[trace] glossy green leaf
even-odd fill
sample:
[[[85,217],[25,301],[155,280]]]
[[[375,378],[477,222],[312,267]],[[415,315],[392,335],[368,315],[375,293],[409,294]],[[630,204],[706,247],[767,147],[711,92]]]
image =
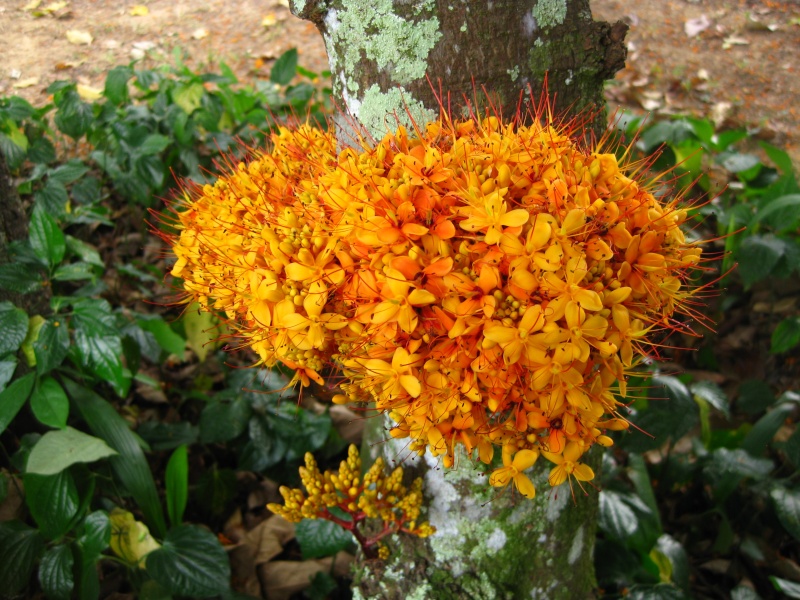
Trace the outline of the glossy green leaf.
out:
[[[18,364],[16,357],[12,356],[8,356],[0,360],[0,393],[4,390],[13,376]]]
[[[731,591],[731,600],[762,600],[760,596],[751,588],[744,585],[739,585]]]
[[[774,464],[768,459],[757,458],[742,449],[735,449],[719,448],[713,451],[711,460],[705,468],[706,472],[716,478],[732,475],[738,478],[745,477],[756,479],[762,479],[768,476],[770,471],[774,468]]]
[[[172,454],[167,465],[165,477],[167,507],[169,519],[173,526],[181,525],[188,498],[188,454],[186,445],[180,445]]]
[[[759,208],[750,224],[750,228],[759,222],[770,226],[778,232],[791,231],[797,228],[800,218],[800,194],[788,194],[772,200]]]
[[[355,542],[351,533],[344,529],[340,525],[324,519],[304,519],[295,526],[295,535],[300,546],[304,560],[320,558],[334,555],[338,552],[347,548]]]
[[[11,302],[5,301],[0,302],[0,355],[17,351],[27,335],[28,325],[28,318],[27,313],[23,310],[15,307]]]
[[[668,558],[671,564],[671,581],[686,592],[689,592],[689,576],[690,570],[688,557],[683,545],[669,535],[665,534],[659,537],[656,543],[655,548]]]
[[[27,464],[27,472],[43,475],[52,475],[60,472],[76,463],[88,463],[117,454],[106,442],[99,438],[88,435],[71,427],[66,427],[61,430],[48,432],[39,440],[30,453]]]
[[[142,155],[155,155],[160,153],[168,147],[170,143],[170,138],[160,134],[150,134],[137,149]]]
[[[776,354],[786,352],[792,349],[800,343],[800,317],[789,317],[780,322],[772,333],[770,352]]]
[[[72,592],[75,586],[73,573],[74,559],[72,550],[67,544],[60,544],[48,549],[43,555],[39,568],[38,576],[42,589],[49,600],[69,600],[72,596]]]
[[[759,419],[745,437],[740,447],[754,456],[761,456],[767,448],[778,430],[793,411],[794,407],[792,403],[782,403],[775,407]]]
[[[146,568],[149,575],[166,590],[174,594],[198,598],[204,598],[217,595],[229,589],[230,567],[227,555],[215,535],[201,528],[188,525],[182,525],[169,530],[161,547],[149,553],[146,558]]]
[[[44,541],[38,530],[34,529],[19,521],[0,523],[0,582],[2,582],[2,594],[12,597],[23,591],[28,584],[36,562],[44,546]]]
[[[29,472],[24,475],[24,482],[26,493],[26,502],[31,514],[45,537],[51,540],[59,538],[69,530],[73,517],[77,514],[80,500],[77,487],[73,477],[69,472],[64,471],[54,475],[39,475]]]
[[[768,277],[786,252],[786,243],[772,235],[754,235],[745,239],[740,246],[736,256],[738,263],[738,270],[747,289],[755,283]]]
[[[641,455],[637,454],[631,454],[628,458],[628,477],[634,485],[638,496],[647,506],[653,514],[658,524],[659,533],[662,531],[657,503],[645,461]]]
[[[147,521],[158,537],[163,536],[166,530],[162,507],[149,465],[135,435],[131,431],[127,422],[114,409],[109,403],[92,391],[66,378],[62,383],[69,397],[76,406],[91,430],[119,454],[108,459],[118,479],[131,495],[144,514]]]
[[[773,576],[769,577],[775,589],[784,594],[789,598],[800,599],[800,583],[795,582]]]
[[[106,77],[104,91],[105,96],[114,106],[119,106],[127,102],[129,98],[128,85],[129,80],[133,77],[133,72],[131,68],[127,66],[117,66],[109,71]]]
[[[47,376],[39,381],[30,398],[30,408],[39,422],[50,427],[61,429],[65,428],[69,412],[69,401],[61,385],[54,378]]]
[[[182,337],[173,331],[171,327],[160,317],[152,319],[138,319],[137,324],[144,330],[152,333],[160,346],[169,354],[173,354],[182,360],[186,345],[186,340]]]
[[[688,598],[680,588],[671,584],[662,583],[655,585],[636,585],[631,587],[625,597],[628,600],[688,600]]]
[[[800,493],[794,490],[789,490],[782,487],[777,487],[772,490],[770,494],[775,506],[776,512],[782,525],[795,539],[800,541]]]
[[[83,136],[91,127],[93,116],[92,106],[80,99],[76,92],[70,92],[59,105],[55,116],[54,121],[59,130],[76,140]]]
[[[208,403],[201,414],[200,423],[200,438],[205,443],[221,443],[234,439],[244,431],[252,414],[249,403],[244,398],[237,398],[230,402],[218,401],[212,401]]]
[[[8,263],[0,265],[0,289],[16,292],[22,294],[26,294],[42,290],[44,285],[44,280],[40,271],[27,265],[19,263]]]
[[[83,549],[85,554],[88,556],[98,557],[109,545],[111,534],[111,526],[108,515],[105,511],[98,510],[87,515],[83,521],[81,527],[77,541]]]
[[[16,380],[7,387],[0,395],[0,434],[4,431],[13,420],[30,395],[34,385],[35,379],[35,373],[28,373],[28,374]]]
[[[735,403],[735,408],[750,415],[755,415],[765,410],[775,402],[775,398],[770,387],[763,381],[759,379],[751,379],[745,381],[739,386],[738,393]]]
[[[123,397],[127,394],[131,381],[124,371],[122,363],[122,342],[109,304],[105,300],[83,299],[79,302],[75,302],[72,321],[75,345],[81,362],[102,379],[110,383],[119,396]]]
[[[49,177],[66,185],[75,182],[86,174],[90,170],[82,160],[76,159],[68,161],[49,172]]]
[[[52,268],[62,261],[67,250],[67,246],[64,234],[55,219],[40,208],[36,208],[31,216],[30,230],[27,235],[34,253]]]
[[[599,495],[599,527],[608,534],[621,541],[634,534],[638,527],[638,522],[634,512],[622,499],[621,495],[615,492],[607,490],[602,490]]]
[[[48,179],[44,187],[40,188],[34,193],[35,205],[39,210],[43,210],[49,214],[54,216],[61,217],[66,214],[66,208],[69,201],[69,195],[63,183],[53,179]]]
[[[43,323],[32,346],[36,361],[37,374],[44,375],[60,365],[69,352],[70,343],[69,330],[63,318],[52,317]]]
[[[74,255],[78,257],[84,262],[96,266],[103,267],[106,265],[95,247],[70,235],[65,235],[67,249]]]
[[[297,71],[298,53],[297,49],[293,48],[283,53],[275,62],[270,73],[270,80],[274,83],[281,85],[287,85],[294,77]]]
[[[718,384],[710,381],[698,381],[689,386],[692,393],[696,398],[701,398],[723,414],[726,418],[730,418],[730,408],[727,395]]]

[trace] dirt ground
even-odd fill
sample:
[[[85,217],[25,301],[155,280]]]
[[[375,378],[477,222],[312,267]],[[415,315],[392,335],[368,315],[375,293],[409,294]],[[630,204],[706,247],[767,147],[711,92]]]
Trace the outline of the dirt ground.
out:
[[[628,65],[608,87],[609,105],[659,113],[685,113],[710,117],[725,127],[746,126],[758,132],[758,137],[785,148],[800,162],[800,0],[592,0],[591,4],[596,20],[623,20],[630,24]],[[46,102],[46,86],[57,79],[75,79],[86,85],[101,89],[106,70],[137,58],[157,64],[172,60],[171,53],[180,48],[192,67],[212,66],[216,60],[224,60],[243,81],[268,75],[271,61],[291,46],[300,49],[300,65],[318,72],[328,66],[321,38],[314,26],[290,15],[287,0],[97,0],[40,1],[12,0],[0,0],[0,95],[19,94],[36,103]]]

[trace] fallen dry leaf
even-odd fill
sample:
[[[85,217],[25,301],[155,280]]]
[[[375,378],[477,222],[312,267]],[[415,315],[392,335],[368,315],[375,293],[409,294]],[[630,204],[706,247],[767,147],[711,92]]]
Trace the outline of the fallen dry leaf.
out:
[[[749,45],[750,42],[746,39],[736,35],[732,35],[724,39],[722,46],[723,50],[726,50],[736,45]]]
[[[29,3],[24,6],[23,6],[21,10],[26,11],[31,11],[37,8],[41,4],[41,0],[31,0]]]
[[[149,7],[142,5],[136,5],[130,9],[129,14],[132,16],[147,16],[149,13]]]
[[[333,566],[333,576],[346,575],[349,571],[353,557],[345,552],[340,552],[335,556],[317,560],[297,561],[276,561],[263,564],[258,569],[262,584],[264,597],[268,600],[288,600],[296,593],[308,588],[314,576],[321,572],[330,572]]]
[[[0,523],[10,521],[21,517],[23,513],[24,502],[23,485],[21,479],[13,476],[4,469],[0,473],[0,479],[4,479],[7,492],[5,498],[0,504]]]
[[[262,18],[262,27],[267,28],[274,26],[277,22],[277,19],[274,13],[271,13]]]
[[[687,20],[684,25],[684,31],[689,38],[695,37],[708,28],[711,24],[711,20],[704,14],[697,18]]]
[[[199,28],[193,32],[191,37],[196,40],[199,40],[204,38],[208,36],[208,30],[205,28]]]
[[[89,86],[81,84],[77,84],[76,89],[77,92],[81,98],[87,101],[92,101],[97,100],[103,96],[103,91],[99,89]]]
[[[88,32],[79,30],[70,30],[66,32],[66,37],[69,43],[76,45],[89,45],[92,43],[93,39],[92,35]]]
[[[31,87],[35,85],[39,82],[39,77],[31,77],[24,79],[20,80],[13,84],[13,88],[20,89]]]

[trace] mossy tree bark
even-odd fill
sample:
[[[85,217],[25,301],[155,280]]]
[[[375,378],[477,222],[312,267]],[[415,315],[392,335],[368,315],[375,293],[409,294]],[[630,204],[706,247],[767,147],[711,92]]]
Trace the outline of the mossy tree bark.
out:
[[[522,98],[538,98],[547,77],[547,92],[557,111],[572,113],[603,108],[602,84],[624,65],[626,25],[593,22],[588,0],[292,0],[292,12],[315,23],[324,37],[330,61],[335,100],[341,112],[336,121],[341,145],[356,126],[377,139],[399,122],[408,125],[436,119],[440,109],[439,97],[453,116],[459,116],[467,104],[479,105],[488,95],[493,105],[511,115]],[[362,564],[356,579],[356,591],[361,597],[394,599],[545,598],[554,600],[591,597],[595,585],[592,559],[597,513],[597,493],[572,495],[566,486],[548,491],[545,460],[536,465],[534,478],[540,495],[533,502],[507,491],[500,495],[488,487],[486,472],[470,459],[462,456],[455,469],[444,471],[436,458],[411,458],[402,446],[390,441],[379,417],[365,441],[365,452],[376,458],[379,451],[390,465],[400,461],[425,477],[428,517],[439,531],[426,541],[404,537],[396,542],[388,562]],[[601,131],[605,126],[603,110],[595,110],[594,130]]]

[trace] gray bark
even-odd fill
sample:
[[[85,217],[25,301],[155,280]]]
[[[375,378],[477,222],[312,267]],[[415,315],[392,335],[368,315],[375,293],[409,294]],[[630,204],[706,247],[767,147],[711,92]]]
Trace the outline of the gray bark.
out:
[[[521,98],[539,97],[546,77],[550,99],[560,113],[592,111],[594,132],[604,129],[603,82],[624,66],[626,25],[593,22],[588,0],[292,0],[292,12],[315,23],[324,37],[333,75],[334,99],[342,113],[336,119],[340,145],[355,127],[376,138],[400,124],[423,123],[437,118],[442,103],[457,118],[467,105],[480,107],[487,98],[506,115],[514,114]],[[416,600],[519,598],[575,599],[591,597],[595,586],[593,556],[598,496],[590,487],[588,496],[577,489],[574,499],[566,484],[552,491],[545,481],[549,467],[543,458],[533,468],[538,497],[530,502],[509,490],[501,494],[487,485],[488,475],[478,462],[462,455],[454,469],[444,470],[433,457],[414,458],[389,438],[380,418],[365,437],[364,450],[374,460],[380,451],[389,465],[402,461],[413,476],[425,476],[427,517],[439,531],[427,541],[400,535],[391,544],[392,555],[388,561],[362,562],[355,579],[356,597]],[[597,470],[600,454],[593,454],[588,462]]]

